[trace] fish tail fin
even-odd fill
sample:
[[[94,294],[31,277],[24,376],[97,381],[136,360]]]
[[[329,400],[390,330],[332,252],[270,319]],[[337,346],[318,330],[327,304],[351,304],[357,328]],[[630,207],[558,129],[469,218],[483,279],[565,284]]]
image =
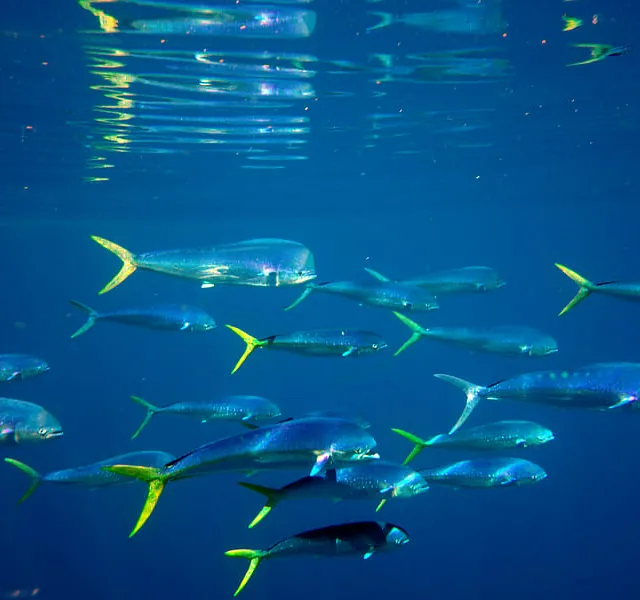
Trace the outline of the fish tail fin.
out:
[[[297,306],[304,300],[314,291],[315,287],[314,285],[308,285],[297,299],[284,309],[285,311],[289,311]]]
[[[33,479],[28,489],[19,501],[20,504],[32,495],[39,485],[42,479],[42,477],[36,470],[22,462],[11,458],[5,458],[4,461],[16,467]]]
[[[390,25],[394,22],[394,16],[390,13],[378,11],[368,11],[370,15],[372,15],[379,18],[381,20],[376,24],[367,28],[366,31],[370,31],[386,27]]]
[[[461,427],[471,414],[481,399],[481,394],[487,389],[482,386],[477,385],[463,379],[454,376],[443,374],[435,374],[434,376],[439,379],[456,386],[464,392],[466,396],[466,403],[462,413],[454,425],[449,432],[449,436],[452,434]]]
[[[250,354],[258,347],[265,345],[266,342],[260,340],[243,331],[236,327],[226,324],[228,325],[225,326],[242,338],[246,345],[245,351],[230,374],[234,374],[242,365]]]
[[[70,304],[78,308],[84,312],[88,315],[87,320],[75,333],[71,335],[71,339],[73,339],[84,333],[88,330],[94,325],[99,313],[89,306],[77,301],[73,300],[69,300]]]
[[[281,491],[278,489],[245,482],[238,482],[239,485],[245,488],[263,495],[267,498],[267,501],[258,514],[249,525],[248,528],[253,528],[270,513],[273,508],[281,501]]]
[[[393,311],[395,316],[412,330],[412,334],[408,340],[394,353],[394,357],[398,355],[403,351],[415,343],[424,336],[428,334],[428,330],[427,330],[414,321],[403,314]]]
[[[383,507],[386,503],[388,499],[387,498],[383,498],[377,506],[375,510],[375,512],[379,512]]]
[[[378,272],[372,269],[365,267],[364,270],[373,277],[377,280],[383,282],[390,282],[391,280],[385,276]]]
[[[555,266],[562,271],[562,272],[579,286],[578,292],[576,294],[572,299],[562,310],[559,314],[560,317],[565,314],[589,296],[596,287],[592,282],[565,266],[555,262]]]
[[[106,239],[96,236],[91,236],[91,239],[117,256],[123,263],[121,269],[103,289],[99,293],[100,295],[106,293],[119,285],[137,269],[136,258],[134,254],[122,247]]]
[[[143,399],[132,394],[131,400],[145,408],[147,412],[141,424],[131,438],[132,440],[138,437],[138,436],[154,415],[161,410],[159,407],[155,406]]]
[[[408,455],[402,464],[406,465],[413,460],[416,456],[422,452],[422,450],[430,445],[430,442],[419,437],[406,431],[400,429],[392,428],[392,431],[398,434],[414,444],[414,447],[410,454]]]
[[[266,551],[246,549],[237,549],[233,550],[225,551],[225,556],[249,559],[250,563],[244,577],[234,594],[234,597],[238,595],[244,588],[253,575],[260,563],[267,555]]]
[[[152,513],[166,485],[167,480],[163,475],[160,468],[128,465],[112,465],[102,467],[102,470],[108,471],[120,475],[134,478],[148,483],[148,491],[146,500],[138,520],[129,536],[131,538],[140,530]]]

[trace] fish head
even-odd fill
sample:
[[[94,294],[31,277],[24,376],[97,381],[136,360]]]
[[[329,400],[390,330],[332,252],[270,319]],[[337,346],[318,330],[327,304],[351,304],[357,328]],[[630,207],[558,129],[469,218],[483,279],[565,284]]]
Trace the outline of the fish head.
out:
[[[296,248],[295,253],[286,257],[285,264],[278,265],[277,270],[277,286],[304,284],[317,278],[314,256],[308,248]]]
[[[400,481],[394,485],[393,494],[392,494],[394,498],[409,498],[424,493],[429,490],[429,486],[427,482],[421,474],[417,472],[412,472],[405,477]]]
[[[41,359],[33,358],[26,366],[22,371],[21,376],[24,378],[35,376],[49,371],[50,367],[47,362]]]
[[[63,436],[63,429],[57,418],[45,411],[43,411],[34,418],[16,423],[14,430],[14,438],[16,443],[25,443],[43,441]]]
[[[391,523],[379,523],[385,536],[386,545],[393,547],[394,546],[399,546],[407,544],[410,540],[408,532],[403,528]]]
[[[523,461],[518,465],[517,472],[517,482],[521,485],[537,483],[547,478],[547,473],[542,467],[529,461]]]
[[[199,331],[205,332],[210,331],[217,328],[217,325],[215,321],[212,317],[207,317],[202,322],[194,324],[194,330]]]
[[[555,439],[553,432],[549,429],[545,427],[540,427],[536,433],[534,439],[536,444],[540,445],[545,444]]]
[[[531,346],[528,354],[532,356],[547,356],[558,352],[558,347],[557,343],[555,339],[549,336],[544,336],[544,337]]]
[[[361,331],[358,333],[357,350],[357,354],[363,354],[376,353],[386,349],[388,346],[387,342],[376,333],[368,331]]]
[[[403,300],[402,303],[404,310],[416,312],[425,312],[439,309],[439,305],[435,297],[429,293],[427,293],[423,290],[419,290],[420,293],[413,294],[412,296]]]
[[[344,421],[345,426],[341,432],[336,437],[331,446],[331,455],[344,461],[376,460],[380,458],[378,454],[373,451],[377,444],[374,438],[366,431],[352,422]]]

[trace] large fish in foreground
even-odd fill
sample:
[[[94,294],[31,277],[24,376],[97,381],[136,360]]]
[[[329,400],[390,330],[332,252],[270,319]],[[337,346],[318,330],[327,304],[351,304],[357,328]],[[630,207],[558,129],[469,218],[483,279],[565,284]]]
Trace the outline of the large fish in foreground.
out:
[[[264,560],[289,556],[334,557],[354,555],[367,559],[374,554],[404,545],[410,541],[408,533],[402,527],[385,522],[364,521],[330,526],[304,532],[280,541],[265,550],[238,549],[225,552],[225,556],[249,559],[250,564],[245,576],[234,594],[235,597],[243,590],[258,566]]]
[[[0,354],[0,382],[8,382],[21,379],[24,380],[44,373],[50,370],[50,368],[46,361],[35,356],[24,354]]]
[[[267,516],[276,505],[285,500],[319,499],[344,500],[360,500],[373,499],[379,502],[377,510],[381,508],[385,499],[413,497],[428,491],[429,487],[420,473],[408,467],[385,461],[375,460],[333,469],[327,469],[323,476],[307,476],[279,488],[272,488],[247,482],[239,482],[239,485],[263,495],[267,498],[266,504],[249,525],[251,529]]]
[[[387,347],[387,343],[375,332],[359,330],[336,329],[300,331],[281,335],[274,335],[260,339],[256,338],[234,326],[225,325],[244,340],[246,347],[245,351],[232,370],[232,374],[236,372],[252,352],[257,348],[261,348],[286,351],[292,353],[310,356],[327,356],[350,357],[379,352]]]
[[[100,313],[88,306],[71,299],[70,303],[84,312],[88,315],[87,321],[70,337],[73,339],[84,333],[98,321],[108,321],[148,329],[160,331],[177,331],[206,332],[216,328],[215,320],[210,315],[200,308],[187,305],[175,305],[171,304],[151,306],[147,308],[132,308]]]
[[[417,286],[399,282],[385,282],[377,280],[366,283],[353,281],[341,281],[316,284],[314,283],[308,284],[302,294],[284,310],[291,310],[299,304],[313,292],[321,292],[354,300],[364,305],[406,312],[424,312],[439,309],[438,303],[431,293]]]
[[[563,408],[598,410],[602,411],[627,407],[636,408],[640,391],[640,363],[619,362],[593,364],[570,371],[562,371],[552,370],[527,373],[486,386],[477,385],[460,378],[444,374],[435,374],[437,378],[447,382],[459,388],[465,393],[466,399],[465,407],[460,417],[449,433],[453,433],[466,421],[481,399],[496,400],[509,400]]]
[[[168,482],[220,472],[242,472],[249,473],[266,470],[309,469],[311,476],[321,474],[328,466],[362,460],[374,460],[380,457],[371,451],[376,445],[374,438],[355,423],[339,419],[323,418],[308,418],[295,420],[259,428],[204,445],[158,468],[125,464],[102,467],[107,471],[135,478],[148,483],[148,495],[139,519],[130,535],[130,538],[142,527],[153,511],[162,492]]]
[[[428,439],[423,439],[406,431],[394,428],[392,430],[414,444],[414,448],[402,464],[406,465],[418,455],[424,448],[439,448],[453,450],[491,451],[530,447],[545,444],[555,439],[552,431],[545,427],[535,422],[519,420],[504,420],[459,430],[449,435],[440,434]]]
[[[7,398],[0,398],[0,445],[11,445],[55,439],[63,435],[63,429],[58,419],[41,406],[30,402]]]
[[[528,326],[495,326],[482,328],[478,327],[435,327],[426,329],[399,312],[392,313],[413,331],[412,335],[393,355],[396,356],[422,338],[432,339],[474,350],[509,356],[523,356],[538,357],[547,356],[558,351],[557,341],[549,335]]]
[[[400,283],[421,287],[437,297],[441,295],[463,293],[475,293],[496,290],[507,284],[493,268],[482,266],[471,266],[436,272],[403,280]],[[368,268],[364,269],[377,280],[387,282],[392,280],[380,273]]]
[[[159,467],[174,459],[173,455],[160,451],[139,451],[117,456],[83,466],[50,472],[42,475],[23,462],[10,458],[3,459],[8,463],[16,467],[28,475],[32,480],[31,485],[21,499],[20,503],[24,502],[37,488],[42,483],[47,483],[69,485],[92,488],[111,486],[130,483],[135,480],[101,469],[105,466],[130,462],[151,467]]]
[[[117,286],[138,269],[151,271],[182,278],[200,281],[203,287],[211,287],[215,285],[230,285],[272,287],[301,284],[316,278],[314,258],[310,250],[298,242],[275,238],[266,238],[249,240],[210,247],[154,251],[138,254],[134,254],[113,242],[97,236],[91,236],[93,240],[116,255],[123,263],[120,271],[99,293],[104,294]]]
[[[555,263],[555,266],[579,286],[578,291],[574,297],[562,310],[558,316],[562,316],[593,293],[609,296],[633,302],[640,302],[640,282],[617,282],[613,281],[598,283],[593,283],[576,272],[561,264]]]
[[[137,396],[131,396],[132,400],[147,410],[146,415],[142,423],[130,439],[135,439],[149,422],[152,417],[157,414],[178,415],[186,416],[198,419],[203,423],[216,420],[239,421],[259,420],[276,418],[281,415],[280,408],[273,402],[260,396],[234,395],[212,401],[204,402],[185,401],[177,402],[164,406],[156,406]]]

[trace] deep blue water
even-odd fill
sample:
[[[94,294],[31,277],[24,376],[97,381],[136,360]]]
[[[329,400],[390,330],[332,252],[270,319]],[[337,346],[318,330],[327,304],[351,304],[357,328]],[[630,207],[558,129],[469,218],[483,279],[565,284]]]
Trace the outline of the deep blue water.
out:
[[[160,449],[179,454],[239,430],[237,426],[157,416],[135,442],[129,439],[144,415],[128,398],[133,393],[160,405],[183,399],[206,400],[229,394],[264,394],[292,415],[323,408],[345,409],[369,419],[383,459],[402,461],[411,446],[389,430],[397,426],[425,436],[449,430],[463,406],[463,394],[431,376],[446,372],[482,384],[538,369],[569,369],[593,362],[637,360],[638,305],[594,296],[560,319],[556,315],[577,290],[552,264],[561,261],[594,280],[640,280],[637,250],[639,94],[637,53],[640,12],[633,1],[522,4],[503,0],[509,35],[471,36],[425,31],[400,25],[366,35],[370,10],[405,13],[429,10],[418,2],[319,1],[305,6],[319,15],[314,34],[307,40],[197,40],[220,51],[307,53],[322,61],[348,60],[362,68],[354,75],[333,75],[319,65],[312,98],[268,113],[280,117],[310,115],[303,149],[284,143],[273,155],[305,155],[305,160],[270,161],[286,168],[254,171],[232,150],[211,151],[212,131],[175,151],[180,127],[144,143],[168,153],[122,152],[102,139],[122,130],[99,121],[105,109],[87,47],[132,48],[130,38],[95,34],[97,20],[72,1],[54,4],[41,0],[29,6],[9,1],[2,24],[0,148],[0,243],[4,285],[0,352],[29,352],[45,358],[53,368],[40,378],[1,385],[1,395],[40,403],[60,418],[66,433],[60,441],[0,450],[45,472],[135,450]],[[537,486],[481,491],[434,488],[419,498],[389,502],[376,516],[374,503],[293,502],[279,507],[253,531],[246,528],[263,500],[237,485],[238,476],[218,475],[170,484],[146,526],[131,541],[127,537],[145,498],[142,484],[93,491],[44,485],[22,506],[15,505],[29,482],[9,465],[1,466],[0,510],[4,518],[0,559],[0,594],[41,587],[38,598],[145,599],[231,597],[247,566],[222,554],[229,548],[262,548],[298,531],[346,521],[382,518],[407,528],[412,542],[401,550],[367,560],[282,560],[262,565],[243,594],[246,598],[490,597],[495,598],[617,597],[636,593],[639,420],[635,415],[571,412],[510,403],[483,402],[471,418],[470,425],[510,418],[534,419],[553,429],[558,439],[545,446],[516,452],[545,467],[550,477]],[[505,359],[423,340],[395,359],[391,354],[409,335],[390,313],[318,293],[285,314],[300,289],[201,288],[195,283],[139,271],[104,297],[96,294],[120,267],[117,260],[89,239],[95,233],[135,251],[209,245],[259,237],[295,239],[313,249],[320,281],[364,277],[365,265],[397,278],[474,264],[494,266],[509,283],[497,292],[446,298],[437,313],[415,317],[423,324],[452,325],[526,324],[555,335],[561,351],[549,357]],[[404,61],[411,52],[496,47],[513,69],[502,79],[480,83],[390,81],[381,97],[371,81],[371,54],[392,53]],[[229,374],[244,346],[223,324],[231,323],[259,337],[305,328],[340,327],[374,329],[391,343],[388,352],[352,360],[315,359],[257,351],[233,377]],[[67,300],[73,298],[101,310],[161,302],[185,302],[201,306],[215,316],[219,329],[204,335],[166,334],[102,323],[74,341],[68,338],[85,319]],[[569,69],[567,63],[586,57],[568,43],[630,44],[628,54]],[[240,113],[240,109],[180,108],[184,91],[169,98],[168,114],[203,118]],[[371,142],[373,114],[406,114],[406,121]],[[466,458],[467,454],[427,449],[416,462],[426,467]],[[135,124],[146,117],[149,92],[133,85]],[[305,473],[263,473],[252,479],[266,485],[283,484]],[[584,18],[583,28],[563,34],[561,16],[564,12]],[[263,136],[234,134],[238,151],[257,146]],[[443,128],[450,123],[479,125],[467,138]],[[186,36],[173,36],[171,49],[193,50]],[[152,35],[132,45],[154,51],[159,47]],[[113,169],[91,169],[94,156],[103,156]],[[161,71],[148,63],[129,66],[139,74]]]

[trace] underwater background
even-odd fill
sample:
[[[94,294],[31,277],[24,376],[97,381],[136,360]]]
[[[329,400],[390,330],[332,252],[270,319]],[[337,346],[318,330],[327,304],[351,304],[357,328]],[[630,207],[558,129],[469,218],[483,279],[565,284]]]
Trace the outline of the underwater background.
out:
[[[294,39],[161,31],[122,32],[106,16],[126,24],[188,14],[181,3],[8,1],[2,10],[0,76],[0,243],[4,286],[0,352],[29,352],[47,359],[52,371],[35,379],[1,384],[0,395],[40,403],[61,419],[65,436],[42,445],[0,448],[0,457],[15,457],[43,473],[135,450],[163,450],[178,455],[239,430],[237,425],[158,416],[137,440],[129,440],[144,414],[129,398],[133,393],[157,404],[251,393],[275,400],[287,415],[331,407],[366,417],[384,460],[402,461],[411,447],[390,428],[394,426],[427,436],[448,431],[463,408],[463,394],[431,376],[447,372],[483,385],[540,369],[570,369],[595,362],[638,361],[638,305],[595,296],[561,319],[557,315],[577,289],[553,264],[565,263],[595,281],[638,280],[640,69],[637,51],[640,9],[633,0],[520,3],[513,0],[489,3],[496,21],[466,26],[475,2],[325,0],[269,5],[315,12],[313,31]],[[536,486],[493,490],[433,489],[416,499],[392,501],[376,514],[374,502],[288,502],[252,531],[246,528],[262,499],[237,485],[238,476],[222,474],[171,485],[146,527],[133,539],[126,538],[145,498],[142,484],[87,490],[43,485],[23,506],[16,503],[29,485],[25,474],[1,464],[0,597],[134,599],[231,597],[247,565],[223,557],[228,548],[262,548],[299,531],[347,521],[380,519],[399,524],[412,535],[407,548],[365,561],[283,560],[264,564],[243,594],[248,598],[463,597],[517,598],[622,596],[637,592],[638,415],[557,410],[516,403],[484,402],[471,418],[475,424],[501,419],[532,419],[554,430],[552,444],[517,452],[547,469],[548,479]],[[388,312],[316,293],[295,310],[283,312],[301,290],[219,287],[201,290],[197,283],[139,271],[107,296],[96,296],[120,265],[88,236],[104,236],[135,252],[275,237],[300,241],[313,250],[319,282],[366,277],[364,266],[398,278],[469,265],[490,265],[508,282],[496,292],[447,298],[439,311],[415,317],[424,326],[527,324],[557,338],[560,351],[545,358],[503,358],[424,340],[396,358],[389,351],[351,361],[256,352],[235,375],[229,375],[244,346],[223,324],[231,323],[259,337],[301,329],[344,327],[375,330],[396,349],[409,331]],[[101,324],[74,341],[69,337],[85,320],[70,298],[103,311],[158,302],[190,303],[214,315],[219,327],[210,334],[191,336]],[[626,51],[589,64],[567,67],[590,56],[578,43],[610,44]],[[464,453],[427,449],[415,460],[425,467],[468,457]],[[251,477],[267,485],[282,485],[305,473],[274,472]],[[399,15],[456,10],[454,17],[403,22]],[[583,20],[581,27],[563,32],[566,14]],[[391,14],[389,25],[372,30],[381,17],[373,12]]]

